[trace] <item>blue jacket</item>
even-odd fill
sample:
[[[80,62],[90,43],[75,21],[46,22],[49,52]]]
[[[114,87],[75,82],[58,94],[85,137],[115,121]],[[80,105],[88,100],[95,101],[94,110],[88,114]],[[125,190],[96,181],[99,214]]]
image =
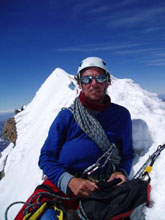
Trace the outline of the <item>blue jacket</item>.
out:
[[[74,119],[73,114],[67,109],[63,109],[65,110],[60,111],[51,126],[49,132],[48,136],[41,150],[39,161],[39,165],[43,172],[48,178],[51,181],[60,188],[66,193],[66,187],[69,181],[76,173],[80,173],[89,166],[96,162],[97,159],[101,156],[101,152],[98,146],[83,132]],[[131,169],[133,156],[132,137],[132,123],[129,111],[125,108],[116,104],[111,103],[109,107],[105,110],[99,113],[95,116],[100,123],[104,129],[111,143],[113,142],[120,147],[121,159],[118,169],[125,171],[128,175]],[[62,184],[66,186],[65,187],[63,188]]]

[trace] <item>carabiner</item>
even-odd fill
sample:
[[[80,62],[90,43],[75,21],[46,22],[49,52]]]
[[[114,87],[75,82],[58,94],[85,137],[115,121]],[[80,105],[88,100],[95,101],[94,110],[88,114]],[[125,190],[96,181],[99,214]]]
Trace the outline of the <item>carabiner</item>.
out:
[[[99,164],[95,163],[93,164],[84,170],[81,176],[83,177],[91,175],[93,172],[99,168]]]

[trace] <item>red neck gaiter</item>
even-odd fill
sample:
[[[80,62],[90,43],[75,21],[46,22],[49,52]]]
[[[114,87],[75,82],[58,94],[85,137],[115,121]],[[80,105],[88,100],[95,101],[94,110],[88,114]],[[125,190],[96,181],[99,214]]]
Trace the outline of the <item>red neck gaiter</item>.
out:
[[[110,97],[106,94],[104,98],[104,102],[102,104],[94,102],[86,97],[82,92],[81,92],[79,96],[79,98],[83,106],[90,109],[97,111],[103,111],[107,108],[108,108],[111,103],[111,101]]]

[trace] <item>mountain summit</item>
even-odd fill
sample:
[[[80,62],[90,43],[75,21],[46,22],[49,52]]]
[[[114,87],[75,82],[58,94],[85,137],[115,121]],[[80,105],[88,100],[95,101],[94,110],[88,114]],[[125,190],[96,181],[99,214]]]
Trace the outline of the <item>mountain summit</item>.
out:
[[[15,117],[18,136],[15,147],[11,144],[2,152],[2,156],[0,159],[0,169],[3,169],[5,163],[5,176],[0,182],[0,219],[3,219],[6,208],[12,203],[18,201],[25,201],[32,193],[36,186],[42,182],[42,173],[38,166],[38,160],[41,148],[47,136],[49,128],[54,119],[62,107],[69,107],[78,93],[78,89],[73,79],[73,76],[65,72],[64,70],[57,68],[46,80],[39,89],[33,99],[22,112],[18,113]],[[165,143],[165,138],[164,134],[165,126],[165,104],[157,96],[157,95],[144,90],[130,79],[118,79],[112,76],[112,85],[108,88],[107,93],[110,95],[112,102],[122,105],[129,109],[132,118],[133,126],[133,142],[135,153],[134,165],[130,175],[133,175],[138,170],[152,152],[155,151],[158,145]],[[165,177],[164,173],[165,167],[165,163],[164,159],[165,155],[165,150],[157,160],[154,165],[153,170],[151,173],[151,184],[152,188],[151,195],[151,200],[153,200],[154,204],[152,208],[145,208],[143,211],[146,220],[153,220],[157,219],[161,220],[165,219],[164,214],[165,194],[162,192],[165,192]],[[21,207],[20,205],[16,205],[9,210],[9,219],[13,219]],[[142,212],[137,210],[132,216],[132,220],[142,220]]]

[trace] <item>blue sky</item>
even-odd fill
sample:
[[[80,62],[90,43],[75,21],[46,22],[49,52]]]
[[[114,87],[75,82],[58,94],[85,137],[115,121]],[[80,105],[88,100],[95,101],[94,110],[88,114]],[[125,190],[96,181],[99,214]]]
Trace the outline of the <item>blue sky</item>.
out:
[[[57,67],[59,67],[72,74],[76,73],[78,65],[82,59],[91,56],[98,56],[104,59],[108,64],[111,74],[119,78],[131,78],[143,88],[149,91],[165,95],[165,0],[90,0],[86,1],[78,0],[65,0],[61,1],[53,0],[1,0],[0,3],[0,111],[5,110],[18,108],[29,103],[41,85],[53,70]]]

